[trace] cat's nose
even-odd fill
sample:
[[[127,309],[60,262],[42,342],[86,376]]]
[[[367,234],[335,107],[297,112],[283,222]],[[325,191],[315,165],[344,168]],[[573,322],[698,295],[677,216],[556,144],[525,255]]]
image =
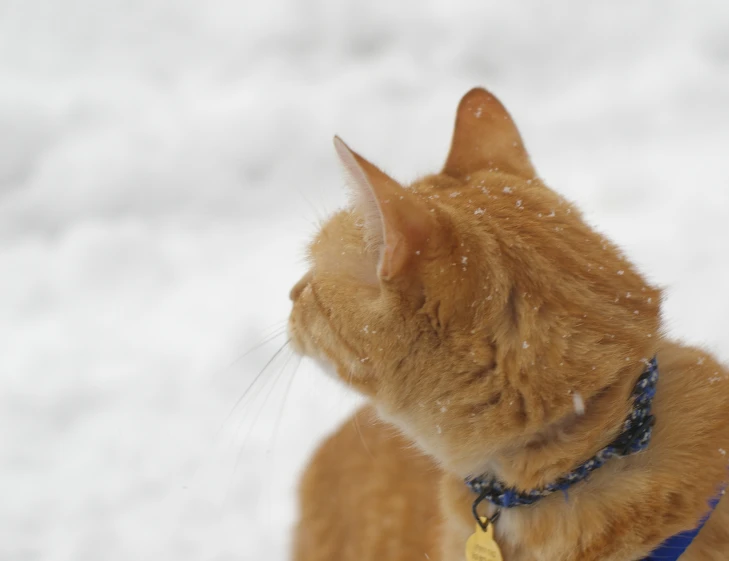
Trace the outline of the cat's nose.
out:
[[[312,271],[308,271],[294,286],[290,292],[290,299],[295,302],[301,293],[306,287],[310,283],[312,276]]]

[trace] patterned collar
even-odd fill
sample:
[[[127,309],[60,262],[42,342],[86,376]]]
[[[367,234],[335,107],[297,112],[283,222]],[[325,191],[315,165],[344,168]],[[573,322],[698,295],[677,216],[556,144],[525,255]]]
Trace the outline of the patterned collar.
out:
[[[543,488],[529,491],[519,491],[490,476],[485,475],[466,478],[466,484],[478,496],[473,505],[473,510],[476,520],[480,522],[477,512],[478,505],[486,500],[501,508],[509,508],[522,505],[529,505],[557,491],[567,492],[568,487],[586,479],[590,473],[599,468],[611,458],[630,455],[644,450],[649,444],[655,419],[651,412],[652,401],[655,395],[658,376],[657,360],[654,358],[648,362],[646,369],[639,378],[632,393],[633,401],[633,408],[623,425],[623,431],[614,441],[569,473]]]

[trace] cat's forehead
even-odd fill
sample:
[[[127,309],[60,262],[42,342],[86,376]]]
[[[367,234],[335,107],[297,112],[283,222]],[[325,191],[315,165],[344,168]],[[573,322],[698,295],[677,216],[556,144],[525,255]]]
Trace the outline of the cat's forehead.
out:
[[[308,261],[310,266],[318,272],[337,273],[346,272],[368,282],[375,282],[374,268],[377,258],[376,252],[365,243],[364,234],[364,222],[362,217],[351,208],[338,211],[322,223],[308,247]]]
[[[404,187],[404,188],[423,195],[434,193],[432,192],[445,191],[452,189],[457,188],[463,185],[463,181],[441,174],[431,174],[419,178]]]
[[[401,188],[424,203],[424,207],[436,218],[437,228],[448,233],[442,240],[442,249],[451,247],[455,240],[462,245],[466,242],[472,249],[491,247],[493,236],[499,237],[504,230],[501,225],[512,231],[516,229],[534,229],[529,223],[551,217],[568,203],[538,179],[526,179],[494,169],[485,169],[459,179],[441,174],[427,175]],[[371,228],[367,229],[366,218],[354,205],[336,212],[323,222],[308,247],[308,260],[311,268],[320,273],[343,273],[369,283],[377,283],[375,271],[381,254],[381,238],[372,235]],[[579,213],[574,213],[569,220],[579,220]],[[550,237],[555,232],[545,231],[543,237]]]
[[[529,180],[502,173],[497,169],[477,172],[460,180],[440,174],[426,175],[401,188],[415,195],[431,207],[449,207],[456,210],[462,209],[471,213],[476,206],[487,204],[500,204],[503,199],[511,200],[512,196],[545,199],[551,202],[564,201],[561,197],[546,187],[537,179]],[[338,249],[343,257],[353,253],[362,255],[366,246],[365,231],[365,218],[353,204],[338,211],[321,223],[309,246],[309,257],[316,262],[317,256],[331,252],[332,248]]]
[[[362,235],[361,231],[364,224],[362,218],[351,208],[347,208],[338,211],[322,222],[318,230],[315,234],[309,246],[310,255],[315,259],[317,254],[327,250],[327,246],[332,245],[344,246],[361,241]]]

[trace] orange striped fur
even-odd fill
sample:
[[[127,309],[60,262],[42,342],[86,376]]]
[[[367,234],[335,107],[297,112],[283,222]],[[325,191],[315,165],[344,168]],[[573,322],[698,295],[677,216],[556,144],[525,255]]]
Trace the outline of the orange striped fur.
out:
[[[310,272],[293,288],[289,328],[296,350],[331,366],[342,380],[370,398],[371,405],[357,413],[359,433],[351,420],[322,445],[307,469],[300,488],[301,514],[294,545],[295,561],[463,561],[465,542],[474,529],[470,508],[474,497],[462,482],[465,476],[489,472],[523,491],[541,486],[566,473],[615,438],[630,407],[630,393],[648,358],[658,355],[660,378],[653,410],[658,420],[650,447],[643,453],[611,461],[569,492],[569,499],[551,495],[535,505],[504,510],[495,528],[505,561],[630,561],[640,559],[671,535],[695,526],[727,475],[729,440],[729,372],[707,353],[664,338],[660,316],[661,292],[644,278],[615,245],[586,224],[575,207],[546,186],[536,174],[512,119],[498,100],[484,89],[473,89],[460,102],[451,149],[443,170],[404,187],[336,139],[335,143],[353,191],[352,206],[332,216],[309,246]],[[682,561],[729,560],[729,501],[723,500]]]

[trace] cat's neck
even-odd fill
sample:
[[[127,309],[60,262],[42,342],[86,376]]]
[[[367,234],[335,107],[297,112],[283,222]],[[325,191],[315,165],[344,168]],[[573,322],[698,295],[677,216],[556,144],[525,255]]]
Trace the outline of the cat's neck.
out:
[[[619,435],[624,421],[632,407],[631,393],[637,380],[656,351],[659,341],[659,311],[660,291],[642,285],[642,279],[636,275],[636,297],[627,292],[627,297],[570,299],[568,293],[547,297],[536,297],[536,290],[512,289],[509,298],[494,309],[493,332],[504,334],[497,342],[495,362],[507,400],[502,400],[495,415],[514,419],[504,432],[505,437],[489,443],[488,460],[483,467],[504,482],[521,490],[531,490],[552,483],[595,454]],[[579,308],[567,313],[573,304]],[[493,415],[487,422],[494,423]]]
[[[632,407],[631,392],[636,381],[645,368],[643,363],[625,367],[616,377],[616,381],[583,402],[580,396],[574,394],[575,411],[541,429],[514,440],[492,454],[484,472],[495,477],[509,486],[525,491],[541,488],[556,481],[593,456],[611,442],[621,433],[624,422]]]

